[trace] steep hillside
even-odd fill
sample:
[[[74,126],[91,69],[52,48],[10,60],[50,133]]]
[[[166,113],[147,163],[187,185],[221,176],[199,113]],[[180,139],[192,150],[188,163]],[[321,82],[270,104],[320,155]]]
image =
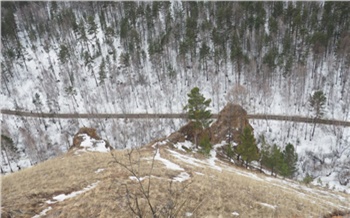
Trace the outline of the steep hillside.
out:
[[[172,2],[109,2],[73,3],[75,2],[2,3],[2,56],[2,80],[1,89],[4,108],[52,112],[180,112],[186,101],[186,94],[192,87],[197,86],[213,99],[212,109],[217,113],[226,103],[225,95],[231,91],[240,96],[231,96],[251,113],[261,113],[309,115],[307,100],[313,90],[323,90],[327,97],[327,118],[349,119],[349,45],[349,4],[345,2],[266,2]]]
[[[350,6],[349,2],[190,2],[171,1],[167,2],[2,2],[1,49],[1,90],[0,99],[2,108],[28,111],[62,113],[138,113],[180,113],[187,101],[187,92],[197,85],[205,96],[212,99],[211,111],[218,112],[229,102],[239,103],[251,114],[261,113],[295,115],[314,117],[314,112],[307,101],[314,90],[322,90],[326,97],[324,117],[350,121],[350,54],[350,19],[349,14]],[[72,142],[70,136],[83,126],[93,127],[116,148],[139,146],[159,137],[166,136],[181,127],[185,121],[157,119],[132,120],[70,119],[65,120],[28,118],[2,115],[2,138],[9,138],[8,145],[15,145],[20,151],[8,157],[2,148],[2,170],[11,171],[46,160],[67,151]],[[299,178],[303,178],[311,168],[315,178],[338,177],[332,171],[349,173],[348,164],[350,153],[350,134],[348,129],[321,125],[316,126],[315,136],[311,137],[314,128],[311,124],[299,125],[290,122],[270,125],[269,121],[252,124],[257,139],[264,133],[267,143],[276,144],[282,148],[290,141],[296,146],[300,159]]]
[[[345,212],[350,209],[350,196],[342,193],[303,185],[286,179],[282,180],[245,170],[219,160],[216,156],[216,150],[212,151],[210,157],[206,158],[194,152],[185,152],[174,148],[182,145],[171,146],[165,141],[160,140],[137,150],[112,151],[107,153],[91,152],[77,153],[73,152],[44,162],[30,168],[2,177],[2,217],[129,217],[133,215],[132,209],[139,215],[149,217],[153,214],[160,217],[167,217],[167,215],[176,215],[180,217],[321,217],[336,210]]]

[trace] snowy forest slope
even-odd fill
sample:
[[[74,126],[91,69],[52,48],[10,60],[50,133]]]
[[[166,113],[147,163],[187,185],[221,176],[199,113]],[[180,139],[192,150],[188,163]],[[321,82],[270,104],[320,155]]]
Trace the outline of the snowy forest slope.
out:
[[[241,103],[250,113],[265,112],[273,114],[287,114],[308,115],[307,100],[312,90],[322,90],[326,93],[329,118],[348,119],[349,89],[349,14],[350,8],[348,2],[294,2],[174,2],[88,2],[84,3],[68,2],[2,3],[3,16],[2,23],[2,99],[7,100],[3,108],[63,112],[166,112],[173,111],[180,112],[186,101],[188,91],[195,86],[199,86],[207,96],[213,98],[213,109],[216,113],[226,104],[225,94],[238,85],[245,96]],[[97,109],[96,105],[104,105]]]
[[[218,113],[229,100],[240,104],[251,114],[262,113],[288,115],[314,116],[308,105],[308,98],[313,91],[322,90],[327,98],[325,117],[330,119],[349,120],[350,88],[350,4],[346,2],[190,2],[171,1],[167,2],[1,2],[1,44],[1,108],[41,112],[72,113],[180,113],[187,101],[187,94],[194,86],[198,86],[205,96],[212,99],[211,111]],[[106,136],[115,147],[128,147],[142,144],[153,138],[168,134],[179,127],[184,121],[164,120],[128,121],[28,119],[2,115],[2,132],[14,139],[16,144],[35,162],[43,160],[67,149],[70,143],[69,138],[81,126],[91,126],[100,129],[102,137]],[[350,132],[346,129],[316,131],[322,135],[332,134],[336,138],[325,147],[340,146],[346,152],[350,142]],[[292,140],[300,142],[302,137],[311,127],[299,128]],[[255,127],[257,136],[270,127],[260,123]],[[313,139],[311,146],[316,153],[320,142]],[[288,124],[282,132],[296,128]],[[341,160],[345,159],[349,153],[343,152]]]

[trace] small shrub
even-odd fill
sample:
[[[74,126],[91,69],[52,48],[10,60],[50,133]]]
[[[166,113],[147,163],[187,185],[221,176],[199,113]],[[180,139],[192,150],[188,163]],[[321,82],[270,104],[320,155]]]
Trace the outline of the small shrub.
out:
[[[314,178],[308,174],[307,174],[303,180],[303,183],[308,185],[309,184],[314,180]]]
[[[234,152],[231,144],[227,144],[226,147],[226,153],[227,157],[231,160],[233,158],[234,154]]]
[[[209,156],[210,151],[212,148],[212,143],[211,145],[209,137],[208,135],[204,135],[203,138],[202,136],[199,142],[199,145],[201,149],[201,152],[207,156]]]

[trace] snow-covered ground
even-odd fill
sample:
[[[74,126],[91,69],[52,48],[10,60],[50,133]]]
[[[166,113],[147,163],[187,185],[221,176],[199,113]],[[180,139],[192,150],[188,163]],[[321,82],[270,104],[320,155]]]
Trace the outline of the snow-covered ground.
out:
[[[89,135],[85,134],[79,134],[78,137],[82,137],[83,139],[84,140],[80,143],[80,147],[81,147],[85,150],[83,151],[88,151],[105,152],[109,152],[110,150],[110,148],[106,148],[106,142],[103,140],[97,140],[90,137]]]
[[[161,161],[165,166],[167,169],[174,170],[183,171],[185,170],[178,165],[166,159],[160,157],[160,154],[159,149],[157,149],[155,157],[155,160]]]

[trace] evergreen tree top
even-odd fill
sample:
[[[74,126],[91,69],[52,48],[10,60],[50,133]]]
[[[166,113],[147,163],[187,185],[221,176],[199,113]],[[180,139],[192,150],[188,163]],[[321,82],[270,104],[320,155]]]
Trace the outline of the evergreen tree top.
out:
[[[209,109],[208,111],[207,108],[211,104],[211,99],[205,99],[205,97],[201,94],[199,89],[198,87],[194,87],[187,95],[189,99],[188,100],[188,104],[183,108],[188,111],[188,118],[195,121],[197,127],[206,128],[209,126],[212,121],[210,119],[212,115]]]

